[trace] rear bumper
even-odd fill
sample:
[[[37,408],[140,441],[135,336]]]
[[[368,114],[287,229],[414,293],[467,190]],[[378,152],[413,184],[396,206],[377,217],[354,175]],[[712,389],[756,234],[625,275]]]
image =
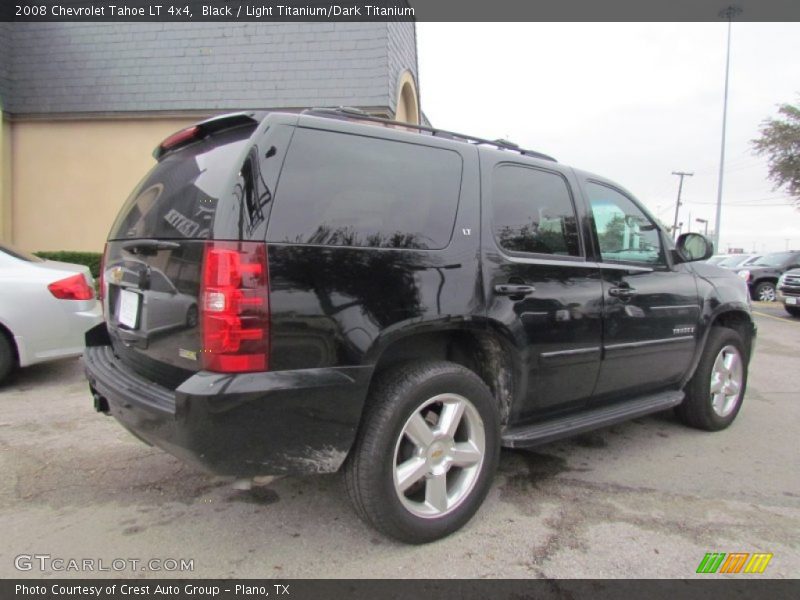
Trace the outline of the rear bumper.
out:
[[[110,414],[137,437],[182,459],[199,465],[216,474],[242,477],[331,472],[338,470],[354,441],[365,399],[372,367],[329,368],[229,375],[207,372],[196,373],[173,391],[143,378],[115,357],[111,345],[89,346],[84,355],[85,367],[97,410]]]

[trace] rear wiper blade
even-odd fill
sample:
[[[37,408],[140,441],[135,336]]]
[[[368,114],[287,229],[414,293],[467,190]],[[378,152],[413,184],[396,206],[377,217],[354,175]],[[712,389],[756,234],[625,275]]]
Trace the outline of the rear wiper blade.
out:
[[[133,254],[151,254],[161,250],[168,250],[180,248],[179,242],[160,240],[135,240],[122,243],[122,249]]]

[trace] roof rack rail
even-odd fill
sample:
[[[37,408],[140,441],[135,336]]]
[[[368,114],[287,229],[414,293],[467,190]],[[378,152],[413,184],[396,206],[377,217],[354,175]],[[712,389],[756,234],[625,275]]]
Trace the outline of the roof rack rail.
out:
[[[502,150],[514,151],[526,156],[556,162],[555,158],[546,154],[522,148],[514,143],[504,139],[489,140],[473,136],[427,126],[402,122],[370,115],[361,109],[341,106],[336,108],[324,107],[303,110],[300,114],[348,120],[357,120],[374,122],[381,124],[413,129],[438,137],[463,141],[475,145],[490,145]]]

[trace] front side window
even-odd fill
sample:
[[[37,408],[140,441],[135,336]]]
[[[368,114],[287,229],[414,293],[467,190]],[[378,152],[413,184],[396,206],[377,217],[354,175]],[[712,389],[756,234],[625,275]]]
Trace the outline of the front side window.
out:
[[[568,256],[580,256],[580,248],[575,211],[566,181],[558,174],[518,165],[501,165],[495,170],[493,180],[493,213],[494,235],[499,245],[507,251]]]
[[[652,265],[663,264],[664,260],[658,228],[631,199],[614,189],[600,184],[589,182],[586,187],[588,194],[601,255],[603,262],[631,262]]]

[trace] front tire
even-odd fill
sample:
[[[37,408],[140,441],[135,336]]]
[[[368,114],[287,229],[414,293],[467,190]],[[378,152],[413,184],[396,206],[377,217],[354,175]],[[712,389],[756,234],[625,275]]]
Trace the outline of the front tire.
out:
[[[11,372],[16,363],[14,351],[8,338],[1,330],[0,333],[0,383],[2,383]]]
[[[475,373],[457,364],[441,361],[415,361],[390,370],[380,375],[372,390],[356,442],[345,464],[344,473],[348,494],[357,512],[366,522],[387,535],[407,543],[427,543],[444,537],[464,526],[479,508],[489,490],[499,457],[500,443],[498,412],[495,401],[486,385]]]
[[[717,431],[728,427],[735,419],[741,407],[746,387],[747,377],[747,358],[742,339],[736,331],[723,327],[713,327],[710,333],[699,364],[695,373],[685,389],[686,396],[684,400],[676,409],[676,413],[683,422],[689,426],[710,431]]]
[[[786,312],[790,315],[794,317],[800,317],[800,308],[795,306],[792,306],[784,305]]]

